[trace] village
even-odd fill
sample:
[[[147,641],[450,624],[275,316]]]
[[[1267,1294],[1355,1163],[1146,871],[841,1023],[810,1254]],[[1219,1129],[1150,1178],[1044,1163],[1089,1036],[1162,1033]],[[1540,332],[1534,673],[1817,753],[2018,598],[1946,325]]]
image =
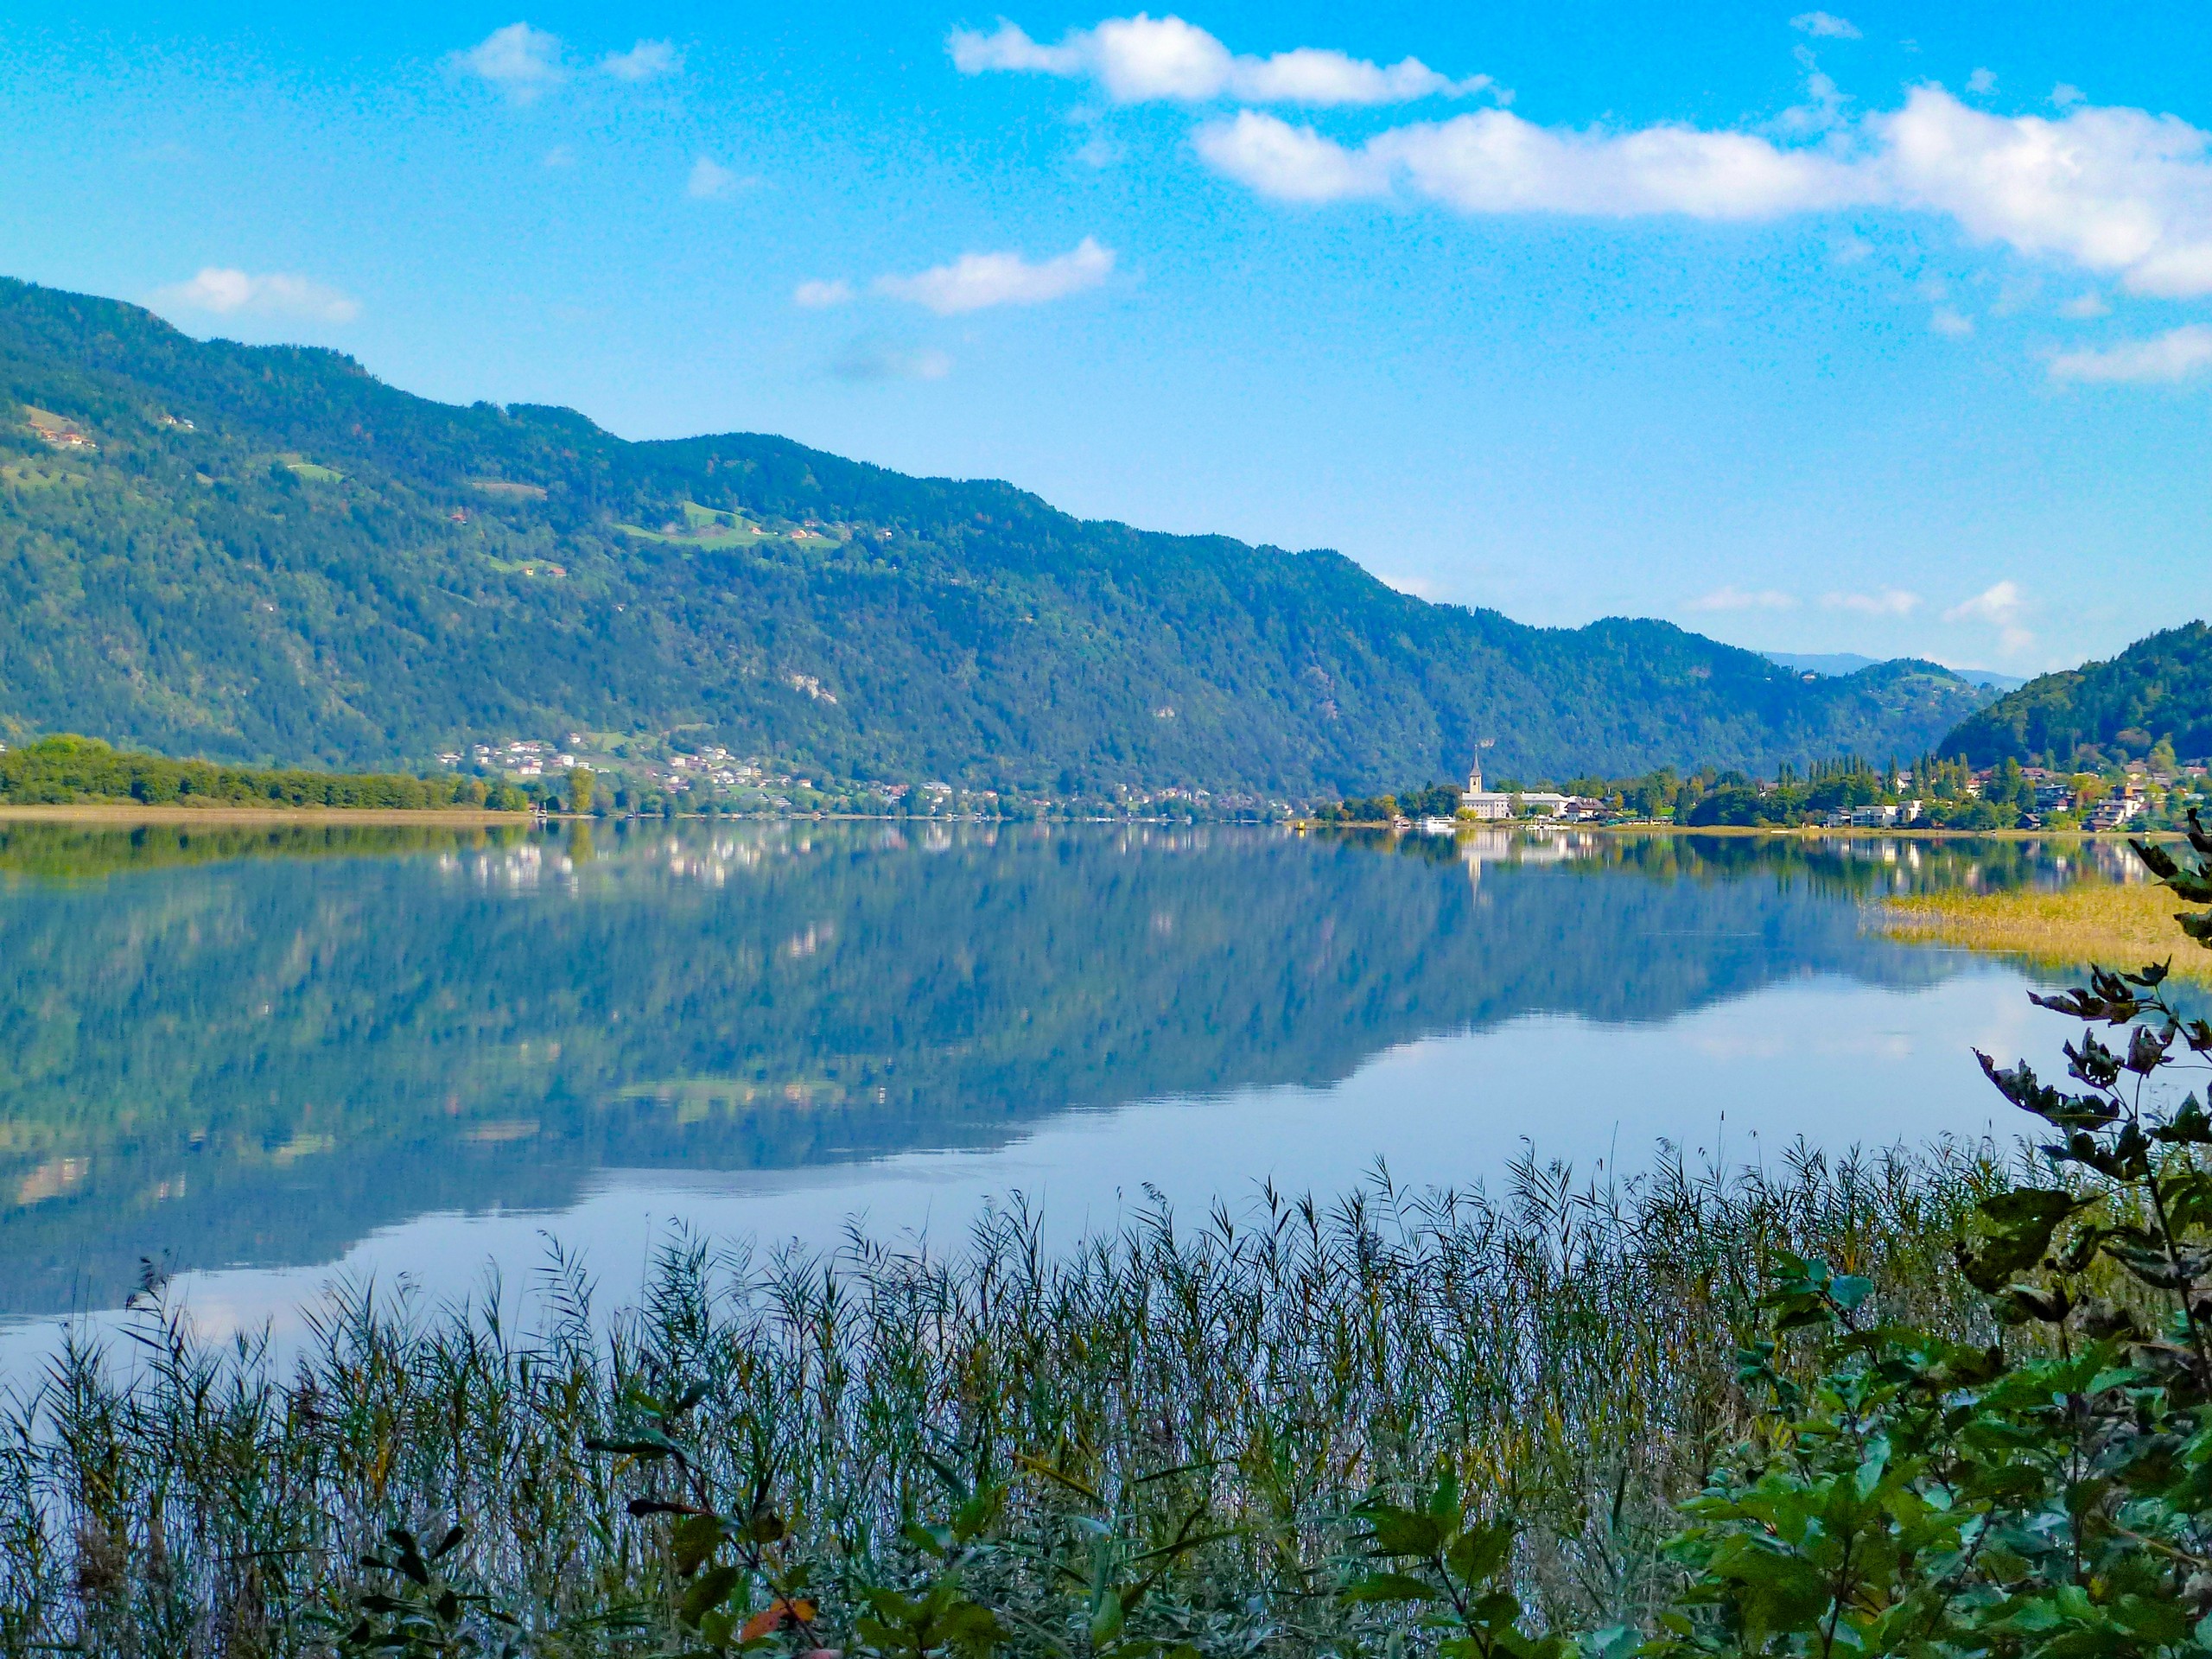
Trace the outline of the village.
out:
[[[2177,801],[2199,798],[2209,771],[2206,760],[2181,763],[2130,763],[2104,772],[2064,772],[2037,766],[1988,767],[1966,771],[1953,792],[1977,801],[2004,787],[2018,806],[2017,829],[2060,828],[2105,832],[2120,830]],[[1456,817],[1486,822],[1522,818],[1542,818],[1571,823],[1604,823],[1635,817],[1620,802],[1549,790],[1486,789],[1478,764],[1470,773]],[[1831,808],[1819,817],[1822,827],[1895,829],[1932,826],[1932,794],[1914,794],[1915,772],[1910,768],[1896,771],[1884,799]],[[1452,828],[1450,822],[1433,815],[1422,817],[1420,827],[1433,834]],[[1754,786],[1761,796],[1770,796],[1790,781],[1786,778]]]

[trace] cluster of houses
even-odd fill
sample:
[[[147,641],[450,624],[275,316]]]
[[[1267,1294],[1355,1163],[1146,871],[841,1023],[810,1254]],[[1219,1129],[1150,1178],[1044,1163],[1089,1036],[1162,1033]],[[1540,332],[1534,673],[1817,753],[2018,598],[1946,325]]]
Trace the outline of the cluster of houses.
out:
[[[2087,828],[2100,830],[2119,829],[2143,814],[2152,806],[2155,786],[2161,781],[2143,766],[2129,766],[2120,780],[2089,804],[2082,823]],[[2082,804],[2072,774],[2032,766],[2021,769],[2034,794],[2031,811],[2038,817],[2058,811],[2078,810]],[[1972,772],[1967,788],[1973,795],[1981,795],[1996,774],[1993,767]],[[2202,761],[2179,766],[2179,778],[2202,782],[2209,769]]]
[[[524,778],[543,777],[550,772],[564,772],[577,766],[577,756],[547,741],[519,741],[503,746],[480,744],[474,746],[467,757],[482,770],[500,772]],[[442,764],[458,766],[464,757],[455,750],[438,755]]]
[[[98,453],[101,445],[70,420],[39,409],[28,410],[28,423],[32,431],[48,446],[57,450],[84,453]],[[161,412],[152,417],[156,425],[184,433],[196,430],[195,423]]]
[[[54,423],[48,420],[37,419],[32,422],[32,430],[50,448],[57,450],[88,453],[96,453],[100,446],[86,433],[73,426]]]
[[[653,781],[675,791],[700,787],[730,789],[757,786],[769,783],[808,785],[811,780],[796,779],[779,774],[772,777],[757,761],[739,758],[721,746],[711,746],[694,753],[671,754],[666,772],[656,775]]]
[[[2090,804],[2082,820],[2082,826],[2094,830],[2119,830],[2146,812],[2152,804],[2154,779],[2145,769],[2130,766],[2121,779]],[[2032,766],[2021,769],[2033,792],[2032,803],[2023,802],[2024,809],[2033,815],[2031,823],[2054,812],[2076,810],[2082,805],[2074,775]],[[1907,798],[1898,802],[1858,806],[1829,813],[1827,823],[1832,827],[1907,828],[1923,816],[1923,800]],[[1970,772],[1966,787],[1971,796],[1980,797],[1998,773],[1995,767]],[[2204,764],[2191,764],[2179,768],[2181,777],[2202,780],[2208,773]],[[1900,775],[1900,783],[1909,788],[1913,778],[1909,771]]]

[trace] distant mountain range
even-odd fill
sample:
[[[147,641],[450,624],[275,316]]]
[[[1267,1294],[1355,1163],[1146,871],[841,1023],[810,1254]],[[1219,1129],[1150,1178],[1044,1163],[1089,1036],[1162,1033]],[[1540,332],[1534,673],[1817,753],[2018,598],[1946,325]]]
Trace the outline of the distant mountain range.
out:
[[[1849,676],[1881,664],[1887,659],[1878,659],[1854,653],[1801,653],[1770,652],[1762,654],[1781,666],[1825,676]],[[2026,677],[2012,676],[1977,668],[1958,668],[1949,671],[1970,683],[1999,692],[2012,690],[2026,683]]]
[[[1945,753],[1962,753],[1981,766],[2008,759],[2053,766],[2080,766],[2148,757],[2162,742],[2183,760],[2212,757],[2212,628],[2200,621],[2148,636],[2111,659],[2037,677],[1971,716],[1945,741]]]
[[[759,435],[629,443],[564,408],[441,405],[392,389],[334,352],[198,342],[134,306],[0,281],[0,726],[17,734],[64,729],[207,758],[346,766],[422,765],[471,741],[591,732],[721,744],[838,778],[946,780],[1066,795],[1178,784],[1294,796],[1370,791],[1459,772],[1478,752],[1493,776],[1556,778],[1710,763],[1755,771],[1850,751],[1880,758],[1926,751],[1987,699],[1979,686],[1934,664],[1899,660],[1815,678],[1659,621],[1611,620],[1561,631],[1396,593],[1347,558],[1078,520],[1005,483],[913,479]]]

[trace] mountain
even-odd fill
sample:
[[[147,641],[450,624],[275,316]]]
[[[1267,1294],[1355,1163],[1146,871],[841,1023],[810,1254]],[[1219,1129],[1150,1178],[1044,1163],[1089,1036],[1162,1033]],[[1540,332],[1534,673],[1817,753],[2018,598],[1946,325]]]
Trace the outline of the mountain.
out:
[[[1848,676],[1878,665],[1881,660],[1854,653],[1802,653],[1768,652],[1760,653],[1779,665],[1803,673],[1808,672],[1825,676]]]
[[[1084,792],[1176,783],[1284,794],[1368,790],[1459,772],[1484,741],[1492,774],[1535,778],[1710,763],[1759,771],[1834,753],[1917,753],[1978,704],[1981,694],[1945,669],[1904,661],[1810,683],[1759,657],[1655,621],[1611,620],[1561,631],[1396,593],[1346,558],[1078,520],[1005,483],[914,479],[755,434],[626,442],[564,408],[440,404],[395,390],[332,351],[196,341],[137,307],[5,281],[0,285],[0,721],[14,731],[66,729],[207,758],[348,766],[421,765],[467,741],[594,734],[725,745],[835,776]]]
[[[1827,676],[1849,676],[1878,665],[1885,659],[1876,659],[1855,653],[1801,653],[1770,652],[1762,653],[1770,660],[1786,668]],[[1949,671],[1970,684],[2002,693],[2018,688],[2027,682],[2024,677],[2006,675],[1982,669],[1960,668]]]
[[[2212,630],[2202,620],[2146,637],[2109,660],[2036,677],[1970,716],[1943,741],[1942,753],[1964,755],[1980,766],[2007,759],[2056,766],[2101,764],[2113,760],[2144,758],[2159,741],[2168,742],[2182,760],[2212,756]]]

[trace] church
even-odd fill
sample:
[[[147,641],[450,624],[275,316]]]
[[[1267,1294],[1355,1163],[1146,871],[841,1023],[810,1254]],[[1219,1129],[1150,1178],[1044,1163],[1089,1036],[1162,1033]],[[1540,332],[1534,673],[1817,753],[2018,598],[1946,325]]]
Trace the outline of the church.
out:
[[[1505,793],[1485,791],[1478,761],[1471,772],[1465,789],[1461,797],[1462,809],[1478,819],[1499,820],[1515,817],[1516,801],[1522,812],[1535,816],[1554,817],[1567,816],[1572,798],[1550,791],[1527,791]]]

